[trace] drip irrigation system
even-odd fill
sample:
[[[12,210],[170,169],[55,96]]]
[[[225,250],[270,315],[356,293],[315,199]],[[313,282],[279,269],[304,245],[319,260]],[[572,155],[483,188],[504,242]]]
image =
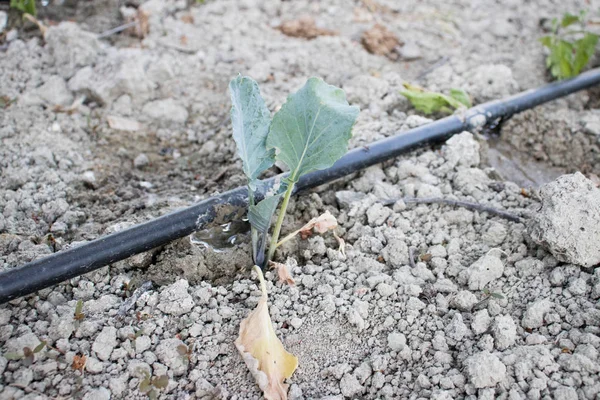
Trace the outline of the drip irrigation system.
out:
[[[166,244],[200,229],[206,224],[214,220],[219,204],[245,208],[247,204],[247,187],[239,187],[202,201],[192,206],[70,249],[62,251],[0,274],[0,304],[94,270],[134,255]],[[454,134],[467,130],[471,130],[497,123],[512,115],[600,83],[600,67],[582,74],[572,79],[553,83],[503,99],[482,104],[465,111],[395,135],[363,147],[353,149],[335,163],[331,168],[310,173],[302,177],[296,185],[294,194],[332,181],[372,165],[388,160],[418,147],[443,142]],[[266,181],[265,190],[281,179],[281,175]]]

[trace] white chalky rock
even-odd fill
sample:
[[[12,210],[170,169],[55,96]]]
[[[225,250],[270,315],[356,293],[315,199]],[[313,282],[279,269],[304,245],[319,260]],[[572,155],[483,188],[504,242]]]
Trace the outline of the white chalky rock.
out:
[[[109,360],[111,354],[113,350],[117,344],[117,331],[115,327],[109,327],[104,328],[98,335],[92,345],[92,349],[96,354],[99,359],[105,361]]]
[[[179,316],[188,313],[193,308],[194,304],[193,298],[188,292],[189,285],[187,280],[182,279],[167,287],[161,292],[158,307],[163,313]]]
[[[490,317],[487,309],[477,311],[473,317],[471,325],[471,328],[475,334],[481,334],[485,332],[489,328],[491,321],[491,317]]]
[[[466,372],[470,382],[478,389],[482,388],[493,387],[500,382],[505,379],[506,371],[506,367],[498,358],[498,357],[488,352],[484,351],[471,356],[465,360]]]
[[[542,187],[539,192],[542,203],[541,209],[534,214],[528,226],[528,233],[535,242],[549,250],[556,259],[566,262],[588,267],[592,267],[600,262],[600,248],[598,244],[600,236],[600,189],[595,186],[593,182],[577,171],[575,174],[564,175]]]
[[[537,301],[530,305],[528,307],[524,314],[522,319],[521,324],[524,328],[533,329],[538,328],[542,326],[544,321],[544,315],[549,312],[553,305],[553,303],[546,299],[542,299]]]
[[[143,107],[142,112],[151,118],[157,120],[165,120],[174,122],[183,123],[188,119],[188,111],[181,105],[175,102],[171,97],[167,99],[157,100],[146,103]]]
[[[404,334],[396,332],[392,332],[387,336],[388,344],[389,348],[394,351],[399,351],[403,350],[406,345],[406,338]]]
[[[488,253],[479,259],[468,268],[467,273],[469,290],[481,290],[489,283],[501,277],[504,271],[504,265],[500,259],[494,255]]]
[[[100,387],[101,388],[96,388],[88,391],[83,397],[83,400],[110,400],[111,396],[111,392],[110,390],[106,388]]]
[[[477,299],[475,295],[471,292],[466,290],[462,290],[456,294],[450,303],[450,306],[462,311],[470,311],[475,304],[477,303]]]
[[[348,398],[353,397],[362,392],[364,388],[353,374],[346,373],[342,378],[340,382],[340,389],[343,395]]]
[[[58,25],[49,27],[45,36],[45,40],[50,51],[54,57],[55,65],[60,68],[57,70],[65,77],[70,77],[78,68],[93,64],[101,53],[102,48],[100,43],[95,34],[80,29],[78,25],[72,22],[62,22]]]
[[[452,137],[447,141],[442,150],[444,157],[452,167],[459,166],[471,167],[476,166],[480,163],[480,153],[479,155],[480,146],[471,133],[466,131]]]
[[[183,345],[186,346],[181,340],[173,338],[174,339],[163,339],[156,348],[155,353],[159,360],[171,370],[174,376],[179,376],[184,374],[187,370],[189,362],[186,355],[180,353],[178,348]]]
[[[516,325],[514,321],[511,316],[507,315],[500,315],[495,318],[494,323],[492,329],[495,345],[498,350],[503,350],[515,344],[517,334]]]

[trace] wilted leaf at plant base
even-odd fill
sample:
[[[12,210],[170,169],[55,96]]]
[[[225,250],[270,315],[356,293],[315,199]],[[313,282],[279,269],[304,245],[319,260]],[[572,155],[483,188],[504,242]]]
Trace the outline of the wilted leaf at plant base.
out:
[[[407,98],[416,109],[426,114],[430,114],[436,112],[442,112],[451,113],[455,109],[472,106],[471,105],[470,99],[467,93],[459,89],[451,89],[450,96],[439,93],[426,90],[418,86],[404,83],[405,90],[400,91],[401,94]]]
[[[265,399],[270,400],[286,400],[288,385],[284,383],[285,379],[290,378],[297,367],[298,361],[296,357],[285,350],[282,343],[277,337],[272,325],[268,309],[266,285],[260,268],[254,266],[255,270],[259,276],[262,295],[256,308],[241,322],[239,336],[236,340],[235,344],[244,361],[254,377],[258,385],[264,393]]]
[[[229,87],[232,102],[231,115],[233,130],[233,136],[237,146],[238,154],[242,160],[244,172],[248,178],[252,187],[252,183],[264,171],[274,164],[274,149],[266,149],[266,141],[271,121],[270,113],[262,97],[257,83],[249,77],[242,77],[241,75],[231,80]]]
[[[312,219],[305,225],[299,231],[307,231],[313,229],[317,232],[321,234],[334,229],[337,227],[337,220],[328,210],[322,214],[318,217]]]
[[[83,373],[83,368],[84,370],[87,361],[85,355],[76,355],[73,357],[73,361],[71,366],[73,370],[79,371],[79,372]]]
[[[271,124],[270,132],[267,138],[267,148],[277,150],[276,159],[285,163],[290,169],[289,181],[295,182],[303,175],[309,172],[330,167],[342,156],[346,153],[353,126],[359,111],[358,107],[349,105],[346,99],[344,91],[334,86],[328,85],[321,79],[313,77],[298,91],[288,97],[286,102],[275,115]]]
[[[295,285],[295,281],[291,275],[288,268],[286,264],[269,261],[269,265],[277,271],[279,282],[288,284],[289,286],[293,286]]]

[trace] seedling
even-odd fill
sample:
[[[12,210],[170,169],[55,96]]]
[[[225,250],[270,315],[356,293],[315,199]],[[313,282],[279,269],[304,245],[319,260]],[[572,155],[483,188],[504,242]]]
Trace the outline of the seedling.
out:
[[[37,13],[36,9],[35,0],[11,0],[10,3],[10,8],[14,8],[19,10],[25,14],[29,14],[35,17]]]
[[[451,113],[457,109],[470,108],[472,105],[470,97],[464,90],[453,88],[448,95],[427,90],[418,86],[404,83],[405,90],[401,90],[400,93],[407,98],[416,109],[426,114],[431,114],[437,112]]]
[[[268,261],[272,259],[277,247],[283,221],[294,186],[302,176],[310,172],[330,167],[347,152],[348,142],[351,136],[351,131],[359,111],[357,107],[348,105],[343,90],[327,84],[319,78],[310,78],[299,91],[289,96],[286,102],[271,120],[269,111],[260,93],[257,82],[248,77],[238,76],[231,81],[229,86],[233,105],[231,112],[233,134],[242,163],[244,172],[248,179],[249,208],[248,217],[251,224],[253,255],[255,264],[264,267]],[[289,173],[275,192],[256,203],[257,191],[264,190],[262,182],[258,180],[259,176],[278,160],[289,168]],[[283,200],[271,238],[266,261],[264,255],[270,223],[281,198]]]
[[[249,210],[248,215],[251,227],[254,268],[259,278],[262,296],[257,306],[241,324],[236,346],[267,399],[287,400],[287,386],[283,381],[292,375],[298,364],[297,358],[286,351],[274,332],[268,310],[266,286],[261,268],[265,267],[273,257],[277,247],[297,234],[307,234],[314,229],[321,234],[338,226],[332,214],[326,213],[279,241],[281,229],[290,198],[295,185],[302,176],[310,172],[328,168],[346,153],[352,129],[359,111],[357,107],[349,105],[342,90],[327,84],[319,78],[310,78],[299,91],[289,96],[286,102],[272,119],[255,81],[247,77],[238,76],[231,81],[229,86],[232,102],[231,116],[233,128],[233,135],[248,183]],[[278,160],[290,170],[277,189],[257,202],[257,195],[266,189],[258,177]],[[283,200],[271,238],[266,259],[265,252],[271,220],[282,197]],[[281,280],[290,283],[294,282],[287,270],[280,265],[278,269]],[[179,346],[178,350],[182,355],[189,354],[186,346]]]
[[[598,35],[585,30],[586,24],[586,12],[582,11],[577,15],[566,13],[560,21],[556,17],[552,21],[551,34],[538,39],[548,49],[549,53],[546,59],[546,64],[552,76],[560,80],[577,76],[588,63],[595,51],[595,48],[598,41]]]
[[[74,313],[73,319],[76,325],[79,325],[81,321],[83,321],[85,317],[85,313],[82,313],[83,307],[83,302],[82,300],[78,300],[76,304],[76,307]]]
[[[153,400],[158,397],[158,391],[167,388],[169,380],[167,375],[162,375],[158,377],[151,377],[147,371],[143,370],[145,377],[142,381],[140,381],[138,389],[140,392],[148,395],[149,399]]]
[[[192,349],[187,346],[183,344],[182,344],[177,347],[177,351],[178,353],[182,358],[185,364],[188,365],[192,354]]]
[[[13,353],[7,353],[3,356],[8,360],[23,360],[23,365],[27,366],[31,366],[35,360],[35,356],[34,355],[42,351],[46,347],[47,343],[46,341],[41,341],[33,350],[28,347],[23,347],[23,354]]]

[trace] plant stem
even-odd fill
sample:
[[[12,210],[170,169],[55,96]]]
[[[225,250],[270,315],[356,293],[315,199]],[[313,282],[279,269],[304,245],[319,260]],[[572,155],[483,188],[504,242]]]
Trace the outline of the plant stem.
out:
[[[267,263],[272,260],[274,254],[277,247],[278,240],[280,235],[282,225],[288,205],[295,183],[295,182],[290,180],[290,181],[281,206],[275,228],[271,237],[269,248],[268,256],[266,261]]]
[[[263,296],[266,297],[267,295],[266,283],[261,269],[259,266],[255,265],[253,267],[258,276],[260,284],[261,291]]]

